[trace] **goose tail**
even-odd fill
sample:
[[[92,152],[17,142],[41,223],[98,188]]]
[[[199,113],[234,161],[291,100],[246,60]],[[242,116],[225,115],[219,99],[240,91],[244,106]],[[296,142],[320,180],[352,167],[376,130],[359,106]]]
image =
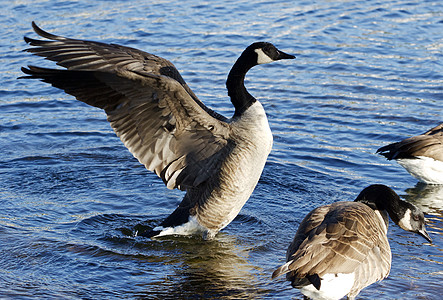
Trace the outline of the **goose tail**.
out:
[[[293,262],[291,261],[290,261],[285,264],[281,266],[272,273],[272,279],[276,279],[275,278],[287,273],[290,272],[289,267],[289,265]]]

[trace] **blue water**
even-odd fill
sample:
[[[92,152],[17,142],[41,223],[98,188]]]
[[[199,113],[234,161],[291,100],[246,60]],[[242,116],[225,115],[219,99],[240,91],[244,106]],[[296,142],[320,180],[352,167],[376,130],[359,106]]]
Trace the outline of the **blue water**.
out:
[[[285,260],[285,252],[303,216],[316,206],[341,200],[353,200],[361,189],[372,183],[383,183],[393,188],[404,198],[425,210],[432,246],[419,236],[405,232],[391,223],[388,235],[394,257],[389,278],[365,289],[358,299],[441,299],[443,276],[443,188],[421,185],[400,166],[375,154],[378,147],[425,131],[443,121],[443,3],[439,1],[247,1],[30,1],[3,1],[0,17],[0,77],[0,298],[99,299],[124,298],[171,299],[301,299],[301,294],[282,279],[270,280],[271,272]],[[32,19],[48,31],[61,35],[121,44],[145,50],[171,60],[197,95],[210,107],[229,118],[233,112],[224,85],[227,73],[241,51],[252,42],[260,40],[270,41],[285,52],[297,55],[297,59],[255,67],[247,76],[247,88],[265,107],[274,136],[274,146],[258,186],[238,217],[212,241],[190,238],[151,240],[129,235],[141,225],[154,227],[174,209],[184,194],[167,190],[161,180],[138,163],[113,133],[103,112],[79,102],[58,90],[38,81],[17,80],[23,65],[55,66],[20,50],[26,48],[22,35],[36,36],[31,31]]]

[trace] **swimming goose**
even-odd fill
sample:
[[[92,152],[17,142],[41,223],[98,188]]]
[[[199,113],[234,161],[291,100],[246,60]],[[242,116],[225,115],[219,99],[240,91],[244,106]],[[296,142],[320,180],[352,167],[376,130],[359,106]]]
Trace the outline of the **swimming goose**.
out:
[[[310,212],[302,221],[292,242],[287,251],[287,262],[272,273],[272,279],[285,273],[287,279],[295,288],[299,288],[305,296],[314,299],[339,299],[347,295],[349,299],[353,299],[365,287],[388,276],[391,263],[391,252],[387,237],[388,213],[392,220],[403,229],[420,234],[430,242],[432,241],[426,231],[423,213],[413,205],[400,199],[398,195],[390,188],[384,185],[371,185],[363,190],[358,196],[354,202],[339,202],[319,207]]]
[[[424,183],[433,184],[443,184],[443,123],[420,135],[414,136],[398,142],[379,148],[376,152],[384,156],[389,160],[395,160],[413,176]]]
[[[272,145],[273,139],[265,112],[261,104],[244,87],[244,78],[249,69],[257,65],[295,57],[279,50],[272,44],[265,42],[254,43],[247,47],[232,67],[226,82],[228,94],[235,109],[233,117],[228,119],[206,107],[190,89],[172,63],[165,59],[136,49],[113,44],[73,39],[54,35],[42,30],[33,22],[33,29],[39,35],[50,40],[38,40],[25,37],[25,41],[35,47],[25,50],[53,61],[67,69],[51,69],[32,66],[21,70],[28,75],[21,78],[37,78],[67,92],[81,101],[104,110],[113,129],[128,149],[148,170],[153,171],[161,178],[169,189],[177,188],[186,192],[182,201],[173,213],[165,219],[155,231],[146,234],[145,236],[202,234],[208,240],[233,220],[252,193],[260,177]]]

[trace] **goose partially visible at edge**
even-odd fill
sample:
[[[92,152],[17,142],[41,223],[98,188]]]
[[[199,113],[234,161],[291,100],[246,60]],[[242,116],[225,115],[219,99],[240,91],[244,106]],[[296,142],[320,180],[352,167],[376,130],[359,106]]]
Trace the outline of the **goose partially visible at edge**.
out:
[[[25,41],[34,47],[25,50],[53,61],[67,69],[51,69],[32,66],[21,70],[28,75],[21,78],[37,78],[65,91],[81,101],[104,110],[113,129],[128,149],[147,169],[155,172],[164,182],[169,189],[177,188],[186,192],[182,201],[174,212],[163,221],[158,229],[144,235],[149,236],[177,234],[201,234],[205,238],[211,238],[235,218],[252,193],[260,177],[273,142],[272,135],[263,106],[244,87],[245,76],[249,69],[257,65],[295,57],[279,50],[272,44],[265,42],[254,43],[245,49],[233,66],[228,76],[226,84],[230,99],[235,108],[233,117],[228,119],[206,107],[190,89],[172,63],[165,59],[136,49],[113,44],[73,39],[54,35],[42,30],[33,22],[33,29],[39,35],[50,40],[36,40],[25,36]]]
[[[285,274],[287,279],[294,288],[299,288],[304,295],[312,299],[340,299],[347,295],[349,299],[354,299],[362,289],[388,276],[391,265],[391,251],[387,237],[388,219],[388,213],[393,222],[405,230],[420,234],[431,243],[432,241],[425,229],[425,222],[423,213],[411,203],[401,200],[397,194],[390,188],[384,185],[372,185],[362,190],[353,203],[349,201],[338,202],[318,207],[310,212],[301,222],[293,240],[287,250],[287,263],[281,266],[273,272],[272,278]]]
[[[379,148],[376,152],[384,156],[389,160],[395,160],[413,176],[422,182],[429,184],[443,184],[443,123],[422,134],[405,139],[399,142],[393,143]]]

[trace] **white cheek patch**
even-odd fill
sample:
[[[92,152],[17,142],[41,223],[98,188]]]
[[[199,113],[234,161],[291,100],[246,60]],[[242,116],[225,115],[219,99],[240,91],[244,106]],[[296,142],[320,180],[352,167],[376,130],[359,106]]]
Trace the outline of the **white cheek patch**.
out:
[[[275,61],[269,57],[269,56],[264,53],[262,49],[255,49],[254,51],[256,52],[258,56],[257,59],[257,64],[264,64],[269,63]]]
[[[405,230],[410,231],[412,230],[411,223],[411,212],[408,208],[404,216],[400,219],[398,224],[401,228]]]

